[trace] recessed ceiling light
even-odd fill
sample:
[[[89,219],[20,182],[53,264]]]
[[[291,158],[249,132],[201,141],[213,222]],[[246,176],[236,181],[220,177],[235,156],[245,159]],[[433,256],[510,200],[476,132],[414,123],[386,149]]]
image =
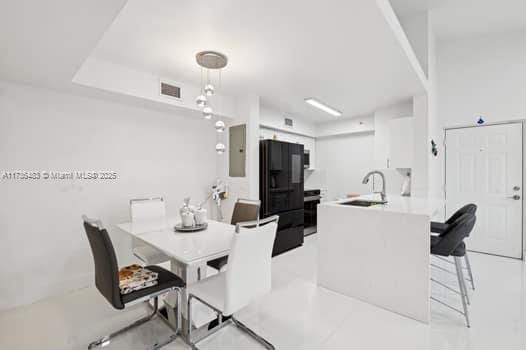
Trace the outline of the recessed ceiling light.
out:
[[[341,112],[313,98],[307,98],[306,97],[305,102],[325,112],[337,117],[341,116],[342,114]]]

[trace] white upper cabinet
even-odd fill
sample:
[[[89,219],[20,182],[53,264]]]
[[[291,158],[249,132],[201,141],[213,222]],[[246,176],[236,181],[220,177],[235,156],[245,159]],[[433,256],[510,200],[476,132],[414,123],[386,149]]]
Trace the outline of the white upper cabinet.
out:
[[[405,118],[397,118],[389,121],[389,155],[388,168],[413,168],[414,150],[414,117],[407,117]]]

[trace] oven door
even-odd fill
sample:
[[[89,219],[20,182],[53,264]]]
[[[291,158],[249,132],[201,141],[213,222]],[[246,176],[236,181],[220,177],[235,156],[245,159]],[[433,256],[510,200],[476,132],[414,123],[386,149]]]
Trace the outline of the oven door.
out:
[[[318,195],[304,198],[304,232],[305,236],[312,234],[317,232],[317,207],[320,202],[321,196]]]

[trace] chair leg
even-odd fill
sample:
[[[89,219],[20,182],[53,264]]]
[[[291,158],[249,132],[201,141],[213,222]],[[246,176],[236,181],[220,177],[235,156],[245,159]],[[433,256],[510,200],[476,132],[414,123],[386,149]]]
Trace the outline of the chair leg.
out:
[[[138,320],[123,328],[116,331],[93,342],[88,345],[88,350],[90,350],[96,347],[106,345],[110,343],[112,339],[119,335],[146,323],[152,319],[158,312],[158,296],[153,297],[154,304],[152,310],[150,314]],[[175,334],[171,335],[169,339],[160,343],[155,344],[152,350],[156,350],[170,343],[175,340],[177,336],[177,331]]]
[[[254,339],[261,344],[267,349],[271,350],[275,350],[274,346],[269,342],[262,337],[258,335],[244,324],[238,320],[232,315],[227,321],[223,321],[224,317],[222,313],[198,297],[197,297],[189,293],[187,309],[188,315],[188,331],[187,344],[194,350],[198,349],[196,345],[192,340],[191,335],[192,337],[191,326],[192,328],[191,309],[191,300],[195,299],[201,302],[213,310],[217,312],[218,318],[218,326],[204,337],[196,341],[199,342],[216,332],[224,326],[229,324],[232,322],[241,330],[246,333]]]
[[[474,281],[471,266],[468,256],[467,251],[464,257],[466,265],[470,280],[472,288],[472,290],[475,290]]]
[[[455,257],[455,265],[457,273],[457,277],[461,294],[462,303],[467,326],[469,329],[470,325],[469,316],[467,305],[468,302],[464,276],[463,277],[462,265],[461,261],[459,257]]]
[[[262,337],[257,334],[249,328],[244,324],[238,320],[232,315],[231,319],[237,327],[241,330],[246,333],[261,344],[267,349],[271,350],[275,350],[275,347],[269,342]]]

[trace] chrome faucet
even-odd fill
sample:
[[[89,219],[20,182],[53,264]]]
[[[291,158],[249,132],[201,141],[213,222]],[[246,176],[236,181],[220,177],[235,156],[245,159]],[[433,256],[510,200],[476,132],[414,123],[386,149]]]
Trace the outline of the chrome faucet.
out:
[[[382,191],[380,192],[381,198],[382,201],[386,201],[386,183],[385,176],[382,171],[377,170],[373,170],[366,174],[362,181],[363,184],[368,184],[369,180],[369,178],[375,174],[377,174],[381,176],[382,180]]]

